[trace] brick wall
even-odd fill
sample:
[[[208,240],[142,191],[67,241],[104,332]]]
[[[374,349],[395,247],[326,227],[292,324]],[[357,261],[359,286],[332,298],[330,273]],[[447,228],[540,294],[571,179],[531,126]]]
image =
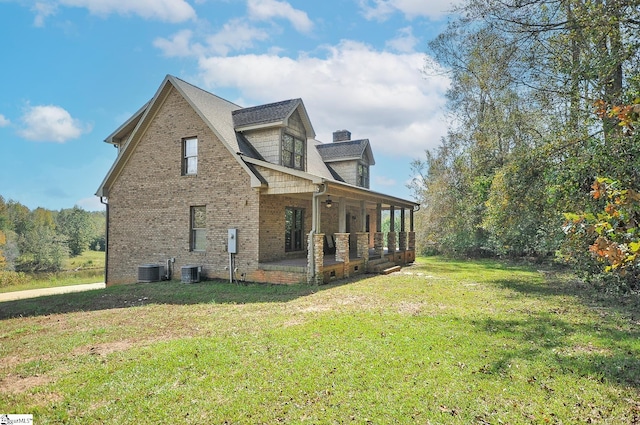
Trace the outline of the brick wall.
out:
[[[137,282],[137,265],[152,263],[164,264],[167,258],[175,258],[174,277],[179,279],[181,266],[189,264],[202,265],[204,276],[226,278],[229,272],[223,269],[228,263],[226,245],[228,228],[238,228],[238,252],[236,263],[241,270],[257,268],[258,248],[257,240],[258,228],[259,195],[250,185],[249,177],[228,151],[175,89],[170,93],[136,146],[128,162],[109,190],[110,219],[108,284]],[[206,205],[207,245],[205,252],[190,252],[190,206]],[[181,176],[182,138],[198,137],[198,174],[194,176]]]
[[[289,257],[300,257],[306,255],[306,238],[312,227],[312,208],[311,199],[307,200],[291,197],[271,195],[263,195],[261,199],[259,213],[260,213],[259,234],[259,256],[260,262],[266,262],[273,261]],[[303,251],[285,253],[285,207],[304,208],[305,212],[304,220]]]

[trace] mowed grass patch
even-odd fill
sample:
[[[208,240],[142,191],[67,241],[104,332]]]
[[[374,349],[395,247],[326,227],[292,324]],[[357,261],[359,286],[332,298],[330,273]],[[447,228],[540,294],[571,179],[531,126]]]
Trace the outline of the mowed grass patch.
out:
[[[40,308],[32,300],[0,304],[2,316],[0,339],[0,412],[32,413],[39,423],[163,422],[200,423],[541,423],[632,423],[640,418],[640,348],[636,299],[601,296],[567,277],[494,262],[454,262],[441,259],[419,259],[417,264],[398,273],[319,287],[256,285],[241,286],[207,282],[188,286],[173,282],[134,285],[40,300]]]

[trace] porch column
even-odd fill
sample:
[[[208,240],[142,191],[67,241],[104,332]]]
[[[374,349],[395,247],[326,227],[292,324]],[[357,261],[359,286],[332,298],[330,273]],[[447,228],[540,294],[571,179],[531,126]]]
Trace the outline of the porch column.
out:
[[[390,207],[390,230],[387,237],[387,246],[389,254],[395,253],[396,249],[396,243],[395,220],[395,208],[392,204]]]
[[[404,252],[407,248],[407,234],[405,230],[405,209],[403,208],[400,210],[401,214],[401,227],[400,232],[398,237],[399,241],[399,250]]]
[[[336,250],[335,257],[336,261],[344,264],[344,277],[349,277],[349,233],[336,233],[335,236],[336,239],[335,244]]]
[[[409,231],[412,232],[414,232],[414,211],[412,208],[410,211],[410,227]]]
[[[345,233],[346,231],[346,202],[344,198],[339,198],[338,203],[338,233]]]
[[[408,237],[408,249],[411,251],[415,251],[416,247],[416,237],[414,229],[414,209],[410,209],[410,227]]]
[[[369,248],[368,244],[369,238],[369,233],[365,232],[357,232],[357,254],[358,258],[363,258],[364,262],[365,271],[368,265],[369,259]]]
[[[308,251],[307,274],[307,283],[315,285],[319,285],[324,282],[323,267],[324,255],[323,251],[324,245],[324,233],[315,233],[310,235],[308,242]]]
[[[384,236],[382,232],[382,207],[379,202],[376,206],[376,226],[374,234],[374,248],[376,255],[382,257],[384,253]]]
[[[374,232],[374,250],[376,254],[377,255],[381,257],[384,253],[384,236],[383,232]]]

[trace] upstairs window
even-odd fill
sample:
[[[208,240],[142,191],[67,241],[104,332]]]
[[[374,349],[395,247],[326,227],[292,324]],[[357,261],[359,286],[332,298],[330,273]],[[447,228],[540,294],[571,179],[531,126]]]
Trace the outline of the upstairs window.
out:
[[[303,140],[292,136],[288,134],[283,134],[282,153],[282,165],[291,168],[300,170],[304,170],[305,166],[305,144]]]
[[[300,208],[293,208],[287,207],[285,210],[285,252],[294,251],[302,251],[304,246],[303,240],[304,232],[304,209]]]
[[[197,174],[198,158],[198,138],[188,138],[183,140],[183,148],[182,175],[193,175]]]
[[[191,216],[190,223],[190,251],[205,251],[206,247],[206,206],[192,206],[190,209]]]
[[[358,178],[357,182],[358,186],[365,188],[369,188],[369,166],[365,164],[359,162],[358,167]]]

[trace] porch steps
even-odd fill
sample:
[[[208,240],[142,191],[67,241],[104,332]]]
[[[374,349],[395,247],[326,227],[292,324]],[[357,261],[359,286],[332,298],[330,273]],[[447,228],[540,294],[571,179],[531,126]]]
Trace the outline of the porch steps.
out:
[[[388,268],[387,268],[381,271],[380,274],[386,275],[391,273],[396,272],[401,270],[401,267],[396,265],[393,266]]]
[[[368,266],[370,273],[385,274],[389,274],[401,270],[401,267],[397,265],[393,262],[388,260],[388,259],[383,257],[378,259],[370,260]]]

